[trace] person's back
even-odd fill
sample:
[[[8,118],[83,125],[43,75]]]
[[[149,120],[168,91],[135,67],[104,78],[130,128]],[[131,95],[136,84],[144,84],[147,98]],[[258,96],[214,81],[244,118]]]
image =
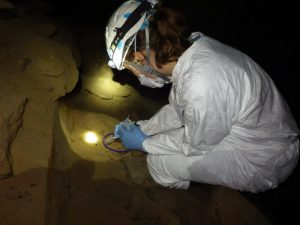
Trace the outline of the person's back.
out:
[[[268,133],[272,130],[270,137],[276,139],[276,142],[284,141],[284,139],[293,136],[297,136],[299,132],[295,121],[285,100],[268,74],[253,60],[248,56],[238,50],[209,37],[202,35],[201,42],[199,39],[198,49],[193,56],[188,57],[195,59],[200,58],[206,59],[205,66],[218,67],[218,69],[227,72],[214,74],[220,78],[213,77],[212,79],[223,79],[227,83],[226,90],[229,96],[233,101],[228,101],[238,114],[232,116],[233,122],[247,129],[253,129],[258,132],[256,136],[265,137],[260,136],[262,132]],[[192,84],[194,81],[189,80]],[[218,88],[223,87],[218,85]]]
[[[245,54],[233,48],[223,44],[203,34],[182,56],[179,60],[178,66],[174,70],[174,77],[177,93],[181,93],[174,100],[178,106],[187,105],[199,98],[199,104],[206,104],[206,109],[202,111],[202,115],[210,113],[218,116],[206,116],[204,128],[202,132],[206,134],[210,132],[215,133],[209,141],[213,146],[209,151],[230,151],[234,151],[235,156],[243,166],[240,171],[235,172],[240,181],[234,180],[231,185],[238,189],[249,188],[254,192],[276,187],[280,183],[287,177],[294,168],[297,162],[299,145],[298,140],[299,131],[287,105],[272,80],[260,66]],[[191,135],[208,142],[206,137],[202,134],[189,134]],[[198,143],[197,149],[207,148],[204,144]],[[186,155],[194,155],[196,151],[185,152]],[[256,178],[249,180],[243,178],[256,176]],[[217,137],[216,133],[220,133],[220,141]],[[207,105],[204,99],[208,99]],[[178,91],[184,89],[184,92]]]

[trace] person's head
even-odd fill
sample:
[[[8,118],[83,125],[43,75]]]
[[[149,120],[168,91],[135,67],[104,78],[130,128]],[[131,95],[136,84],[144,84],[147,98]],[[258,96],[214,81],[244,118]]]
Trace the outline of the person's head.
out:
[[[140,71],[129,66],[126,61],[144,65],[149,64],[154,69],[165,75],[170,75],[178,59],[184,51],[188,48],[189,44],[186,34],[187,30],[187,26],[185,18],[175,10],[159,7],[156,0],[147,0],[142,1],[134,0],[130,0],[122,4],[113,14],[108,23],[106,30],[106,44],[111,66],[120,70],[126,68],[130,69],[135,75],[139,75]]]
[[[151,56],[150,61],[151,66],[158,70],[163,70],[163,73],[167,75],[172,75],[164,73],[164,69],[168,71],[168,64],[176,63],[178,59],[187,48],[189,45],[186,35],[187,27],[185,19],[181,14],[174,10],[166,8],[158,8],[156,11],[148,20],[150,55]],[[143,63],[146,63],[146,36],[145,30],[138,30],[136,37],[135,42],[130,48],[125,58],[130,61],[133,59],[137,60]]]

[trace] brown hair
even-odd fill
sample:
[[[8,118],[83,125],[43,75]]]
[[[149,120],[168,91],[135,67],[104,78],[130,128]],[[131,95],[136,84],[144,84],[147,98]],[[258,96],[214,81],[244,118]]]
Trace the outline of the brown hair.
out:
[[[190,45],[187,39],[186,35],[187,29],[187,25],[185,17],[177,11],[172,9],[164,8],[159,8],[149,19],[149,25],[150,47],[151,50],[155,51],[156,55],[155,56],[156,63],[159,68],[163,65],[170,62],[177,61],[182,54]],[[139,51],[145,50],[145,33],[143,29],[137,33],[136,40],[136,50]],[[128,55],[130,56],[133,52],[133,46]]]

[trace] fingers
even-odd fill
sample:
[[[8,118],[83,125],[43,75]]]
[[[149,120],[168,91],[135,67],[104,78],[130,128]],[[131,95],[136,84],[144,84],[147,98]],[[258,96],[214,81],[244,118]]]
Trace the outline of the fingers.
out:
[[[141,72],[132,66],[128,64],[124,63],[124,67],[132,72],[135,76],[139,76],[141,73]]]
[[[119,138],[121,139],[130,137],[136,133],[138,133],[140,129],[139,128],[138,126],[133,123],[131,124],[125,124],[122,122],[117,125],[116,125],[114,133],[115,137]]]
[[[157,77],[151,74],[147,73],[146,73],[135,68],[131,65],[130,64],[126,64],[126,62],[124,62],[124,67],[132,72],[135,76],[139,77],[141,74],[145,76],[151,78],[149,79],[154,79]]]
[[[128,125],[120,124],[118,127],[118,134],[120,137],[124,136],[125,133],[127,133],[131,132],[131,128],[129,124],[129,127]]]
[[[114,135],[114,137],[118,138],[119,136],[119,130],[120,124],[119,124],[115,126]]]

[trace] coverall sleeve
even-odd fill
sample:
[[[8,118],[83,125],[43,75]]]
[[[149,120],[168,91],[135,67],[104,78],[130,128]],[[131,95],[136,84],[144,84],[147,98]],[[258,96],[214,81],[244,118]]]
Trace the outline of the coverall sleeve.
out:
[[[233,108],[231,102],[232,102],[228,93],[228,89],[225,80],[219,79],[215,76],[218,71],[212,70],[208,70],[202,78],[187,84],[186,90],[182,97],[186,103],[186,107],[182,112],[182,117],[183,127],[173,132],[169,132],[161,133],[151,137],[144,142],[144,147],[147,152],[157,154],[171,154],[180,152],[185,155],[203,155],[210,151],[224,139],[229,134],[232,123]]]
[[[149,153],[154,154],[176,154],[180,153],[187,156],[196,155],[203,155],[210,151],[218,144],[222,141],[224,137],[228,135],[229,131],[230,121],[227,117],[226,113],[226,109],[224,109],[216,102],[207,105],[204,99],[197,99],[190,104],[186,109],[183,116],[184,122],[184,126],[178,129],[154,135],[146,139],[143,145],[144,149]]]
[[[182,148],[185,155],[195,155],[204,154],[210,151],[217,145],[230,133],[230,129],[232,124],[231,115],[230,109],[228,109],[228,105],[221,99],[224,97],[218,94],[211,96],[205,96],[195,99],[188,105],[184,113],[184,132]]]
[[[137,122],[143,132],[148,135],[153,135],[166,132],[177,129],[183,126],[182,119],[182,111],[177,107],[173,104],[172,95],[173,89],[172,89],[170,94],[169,101],[170,103],[164,106],[154,115],[148,120],[140,121]]]

